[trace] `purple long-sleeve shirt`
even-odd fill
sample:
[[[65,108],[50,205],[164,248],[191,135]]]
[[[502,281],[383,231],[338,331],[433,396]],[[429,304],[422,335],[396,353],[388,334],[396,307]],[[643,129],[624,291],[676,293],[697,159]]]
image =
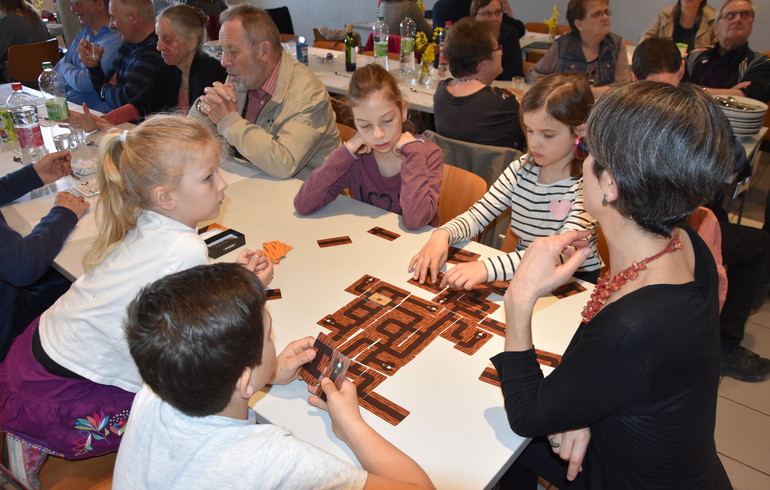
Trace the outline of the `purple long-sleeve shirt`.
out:
[[[404,228],[411,230],[418,229],[429,224],[434,226],[438,225],[438,207],[439,189],[443,172],[443,154],[439,147],[432,142],[419,139],[405,145],[401,151],[405,157],[400,173],[390,177],[384,177],[380,172],[373,153],[353,156],[343,144],[330,154],[321,166],[312,172],[294,199],[295,210],[301,215],[311,214],[333,201],[343,189],[348,188],[355,199],[398,214],[402,215]]]

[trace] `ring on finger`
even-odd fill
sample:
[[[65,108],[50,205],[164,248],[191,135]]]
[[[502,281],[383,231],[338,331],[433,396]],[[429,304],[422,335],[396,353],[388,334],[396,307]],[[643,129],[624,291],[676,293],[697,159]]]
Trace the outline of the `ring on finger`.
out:
[[[549,438],[549,445],[550,445],[552,449],[556,449],[560,448],[560,442],[554,440],[554,438]]]

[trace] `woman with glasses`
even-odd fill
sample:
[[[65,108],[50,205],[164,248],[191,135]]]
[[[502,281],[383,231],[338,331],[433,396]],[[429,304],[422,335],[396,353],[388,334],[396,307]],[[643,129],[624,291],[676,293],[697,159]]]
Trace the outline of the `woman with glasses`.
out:
[[[718,42],[712,47],[690,53],[686,58],[686,62],[688,81],[705,87],[713,95],[743,96],[755,99],[766,103],[770,102],[770,56],[754,51],[750,48],[748,41],[752,31],[755,14],[754,6],[751,0],[725,0],[718,13],[715,28]]]
[[[634,488],[731,489],[730,483],[715,449],[714,432],[720,365],[718,282],[713,256],[685,218],[714,195],[730,171],[732,156],[728,121],[707,93],[689,84],[676,87],[664,83],[644,81],[623,85],[610,91],[597,101],[588,119],[585,139],[576,145],[577,153],[583,158],[584,207],[601,225],[610,253],[609,271],[599,280],[582,312],[582,321],[558,365],[545,380],[535,356],[531,323],[535,301],[569,279],[593,252],[586,247],[587,232],[573,231],[537,240],[528,249],[504,297],[506,317],[505,351],[491,359],[501,381],[507,415],[514,432],[534,439],[504,478],[511,488],[527,488],[524,481],[534,484],[537,473],[559,488]]]
[[[559,37],[545,55],[527,74],[527,81],[532,84],[545,75],[556,72],[570,72],[585,73],[592,87],[602,87],[617,82],[629,82],[630,78],[626,48],[620,36],[610,32],[611,16],[608,0],[570,0],[567,9],[567,18],[572,31]],[[595,89],[595,94],[602,91]]]
[[[502,49],[502,72],[495,78],[498,80],[506,80],[510,81],[514,76],[524,76],[523,70],[522,55],[519,39],[519,31],[510,24],[503,22],[503,8],[500,0],[473,0],[471,4],[470,15],[479,20],[491,22],[495,26],[497,33],[497,41]]]
[[[665,8],[660,11],[657,17],[641,37],[640,42],[650,37],[662,37],[672,39],[675,43],[687,45],[687,52],[697,49],[709,47],[716,43],[716,34],[714,30],[714,23],[716,19],[716,13],[714,9],[707,5],[707,0],[678,0],[676,4]]]

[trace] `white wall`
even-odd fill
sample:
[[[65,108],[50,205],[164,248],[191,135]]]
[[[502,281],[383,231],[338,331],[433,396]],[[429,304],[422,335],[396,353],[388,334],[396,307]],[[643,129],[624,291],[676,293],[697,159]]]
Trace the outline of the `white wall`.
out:
[[[289,7],[296,34],[305,36],[312,44],[312,28],[322,26],[337,28],[344,28],[346,23],[375,19],[377,0],[247,0],[251,3],[264,8],[271,8],[285,5]],[[613,12],[612,31],[636,43],[641,35],[660,9],[672,3],[676,0],[611,0],[610,5]],[[565,15],[568,0],[510,0],[515,16],[525,22],[531,21],[538,22],[550,17],[552,6],[557,5],[560,11],[560,24],[567,24]],[[766,0],[754,0],[757,17],[754,24],[754,31],[750,39],[750,46],[756,51],[770,51],[770,29],[760,27],[770,22],[770,2]],[[436,0],[424,0],[426,8],[431,8]],[[710,4],[718,9],[722,0],[711,0]]]
[[[663,7],[673,4],[676,0],[610,0],[610,7],[613,12],[612,21],[612,31],[636,43],[641,35]],[[510,0],[515,16],[525,22],[532,21],[538,22],[549,17],[553,5],[557,5],[560,12],[559,24],[567,24],[566,17],[566,7],[569,0]],[[756,12],[756,17],[752,34],[749,40],[750,47],[756,51],[770,51],[770,29],[760,27],[770,22],[770,3],[766,0],[753,0]],[[722,4],[723,0],[710,0],[709,4],[717,10]]]

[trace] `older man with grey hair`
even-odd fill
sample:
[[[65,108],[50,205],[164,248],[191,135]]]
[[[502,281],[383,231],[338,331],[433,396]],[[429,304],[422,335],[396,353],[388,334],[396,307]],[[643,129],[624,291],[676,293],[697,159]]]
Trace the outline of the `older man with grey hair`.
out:
[[[248,4],[230,8],[221,14],[220,42],[223,50],[222,66],[226,68],[229,76],[225,84],[217,83],[207,89],[191,110],[189,115],[208,118],[216,127],[216,131],[242,156],[268,175],[279,178],[290,178],[307,165],[313,168],[318,167],[340,142],[335,117],[326,88],[306,66],[296,61],[282,49],[277,28],[267,12]]]
[[[745,96],[765,102],[770,101],[770,58],[751,50],[748,45],[748,39],[752,30],[755,10],[751,0],[727,0],[719,10],[715,27],[718,41],[716,45],[707,49],[690,53],[686,60],[689,81],[704,86],[712,94]]]
[[[81,62],[89,68],[89,77],[94,89],[111,110],[128,103],[150,85],[155,71],[163,63],[162,58],[156,47],[158,38],[155,32],[155,20],[152,0],[112,0],[109,4],[110,27],[119,32],[123,41],[118,50],[118,55],[114,66],[105,71],[101,64],[101,59],[104,54],[104,47],[94,45],[85,39],[77,46]]]

